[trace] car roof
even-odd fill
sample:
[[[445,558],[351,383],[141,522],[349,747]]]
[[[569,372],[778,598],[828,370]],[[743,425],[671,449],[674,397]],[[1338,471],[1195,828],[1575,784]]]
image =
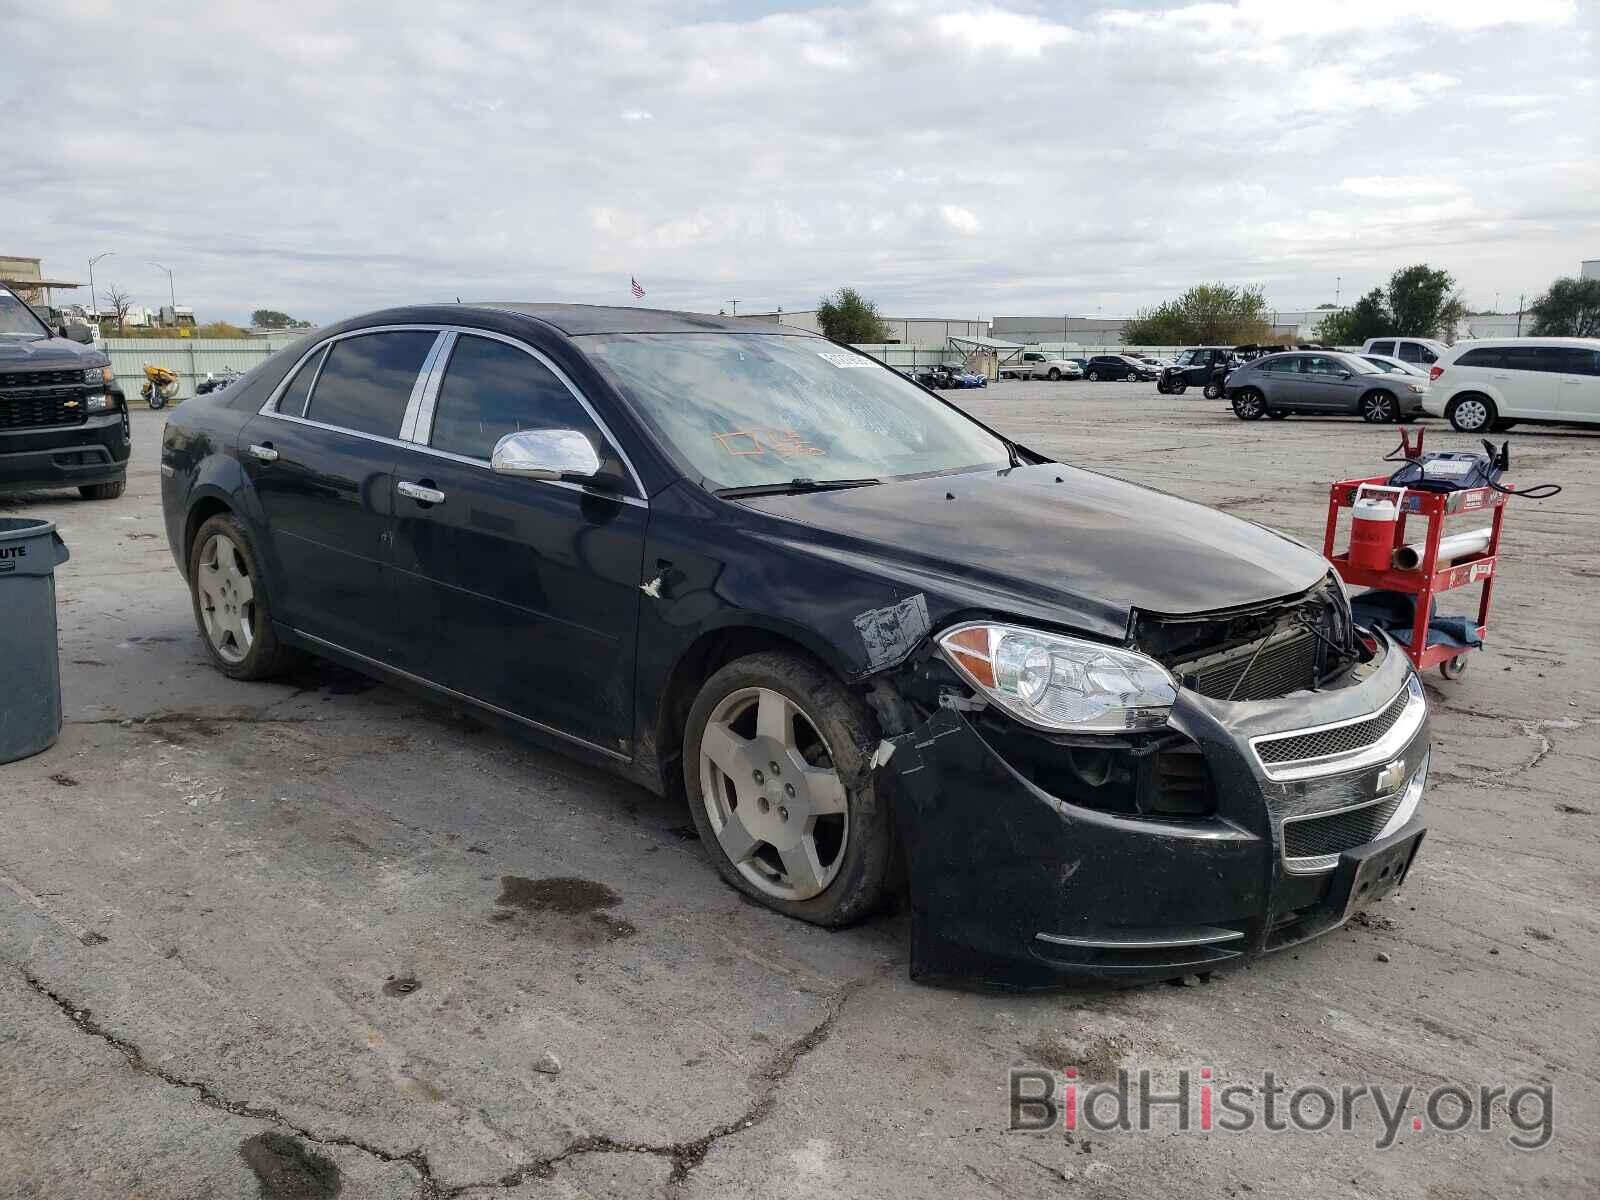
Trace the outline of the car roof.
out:
[[[1474,339],[1463,340],[1450,348],[1454,353],[1476,348],[1497,348],[1527,346],[1551,346],[1555,347],[1600,348],[1600,338],[1526,336],[1522,337]]]
[[[608,333],[724,332],[754,334],[777,334],[812,337],[820,336],[806,330],[763,321],[689,312],[621,306],[504,301],[471,302],[464,307],[510,312],[533,317],[571,336]]]

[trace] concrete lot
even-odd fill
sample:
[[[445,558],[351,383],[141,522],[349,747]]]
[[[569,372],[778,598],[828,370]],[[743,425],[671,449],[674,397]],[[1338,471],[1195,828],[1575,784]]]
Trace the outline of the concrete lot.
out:
[[[1513,503],[1491,644],[1459,682],[1429,678],[1436,730],[1429,839],[1406,887],[1361,925],[1198,986],[1021,997],[919,988],[907,979],[901,918],[829,934],[743,903],[706,865],[684,810],[446,710],[329,667],[278,685],[233,684],[208,667],[160,523],[156,464],[161,414],[138,413],[131,489],[122,503],[88,504],[61,494],[5,500],[4,508],[56,520],[74,556],[58,573],[67,728],[51,752],[0,768],[0,1196],[61,1197],[815,1196],[1376,1196],[1438,1199],[1600,1193],[1600,796],[1600,648],[1592,620],[1600,562],[1600,435],[1516,430],[1513,479],[1567,484],[1554,501]],[[1379,471],[1395,431],[1340,419],[1240,424],[1217,402],[1156,396],[1151,385],[1018,383],[957,397],[999,428],[1041,451],[1209,503],[1319,543],[1328,479]],[[1007,1132],[1006,1068],[1079,1064],[1086,1080],[1148,1067],[1169,1091],[1180,1068],[1297,1085],[1552,1085],[1555,1140],[1535,1153],[1512,1149],[1503,1111],[1490,1132],[1404,1128],[1386,1151],[1369,1108],[1353,1132],[1178,1132],[1169,1115],[1151,1133]],[[515,879],[583,879],[542,908]],[[1471,443],[1428,421],[1436,449]]]

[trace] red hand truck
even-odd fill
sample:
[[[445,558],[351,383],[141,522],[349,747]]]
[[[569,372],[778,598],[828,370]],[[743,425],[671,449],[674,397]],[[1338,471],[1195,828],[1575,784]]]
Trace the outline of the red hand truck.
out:
[[[1372,478],[1342,480],[1330,486],[1323,552],[1343,580],[1351,585],[1407,594],[1415,596],[1415,618],[1409,646],[1403,647],[1418,671],[1438,664],[1442,677],[1456,679],[1467,669],[1467,651],[1450,645],[1428,645],[1428,627],[1436,594],[1475,584],[1482,584],[1475,627],[1481,640],[1486,631],[1498,561],[1507,492],[1485,487],[1444,492],[1407,489],[1400,500],[1391,553],[1406,545],[1407,517],[1426,519],[1425,553],[1418,569],[1367,569],[1351,563],[1348,548],[1338,554],[1333,553],[1340,511],[1352,507],[1359,487],[1387,484],[1386,475]],[[1470,514],[1481,516],[1493,512],[1488,545],[1484,550],[1441,563],[1439,551],[1446,517]],[[1418,429],[1414,446],[1402,428],[1400,449],[1407,459],[1421,456],[1424,430]]]

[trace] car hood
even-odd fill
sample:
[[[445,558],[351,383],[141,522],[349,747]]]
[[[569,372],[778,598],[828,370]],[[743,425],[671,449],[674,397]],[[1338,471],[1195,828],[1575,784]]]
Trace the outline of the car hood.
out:
[[[927,594],[931,611],[978,610],[1036,618],[1118,639],[1126,636],[1133,613],[1190,614],[1249,605],[1302,593],[1325,577],[1330,566],[1319,554],[1265,528],[1174,496],[1085,470],[1054,463],[1003,470],[941,476],[835,491],[746,499],[747,506],[783,520],[766,533],[794,548],[880,574]],[[795,523],[809,527],[810,534],[784,527]]]
[[[88,368],[105,364],[109,361],[103,352],[62,338],[27,340],[0,336],[0,369],[47,370],[80,367]]]

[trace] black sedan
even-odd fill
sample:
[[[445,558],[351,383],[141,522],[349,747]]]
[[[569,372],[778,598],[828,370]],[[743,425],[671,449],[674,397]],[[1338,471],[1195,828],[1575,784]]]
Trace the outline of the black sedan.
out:
[[[1084,369],[1084,379],[1093,382],[1104,380],[1155,380],[1160,370],[1152,365],[1129,355],[1109,354],[1090,357]]]
[[[540,305],[399,308],[339,323],[276,355],[225,390],[185,401],[167,420],[161,466],[166,529],[207,651],[220,672],[240,681],[276,676],[308,652],[478,711],[686,802],[715,869],[746,896],[789,916],[833,927],[866,917],[900,878],[910,892],[913,976],[1028,986],[1081,978],[1126,982],[1208,968],[1328,931],[1397,883],[1417,846],[1428,740],[1425,702],[1407,659],[1381,634],[1355,630],[1344,594],[1319,556],[1259,526],[1030,452],[873,359],[792,328],[649,310]],[[1341,730],[1332,752],[1316,730]]]

